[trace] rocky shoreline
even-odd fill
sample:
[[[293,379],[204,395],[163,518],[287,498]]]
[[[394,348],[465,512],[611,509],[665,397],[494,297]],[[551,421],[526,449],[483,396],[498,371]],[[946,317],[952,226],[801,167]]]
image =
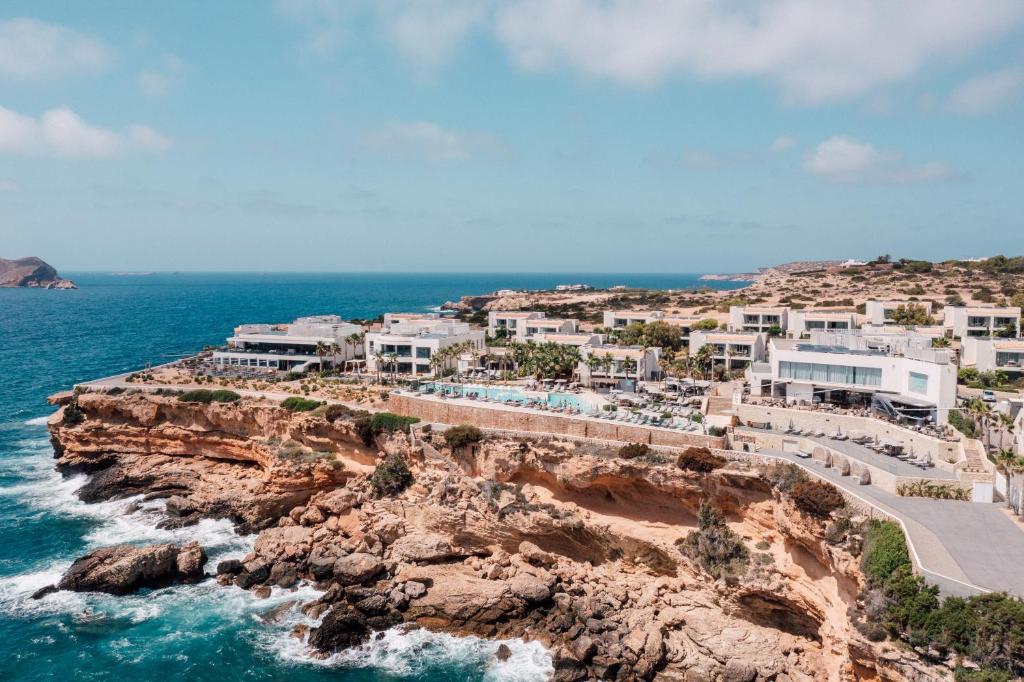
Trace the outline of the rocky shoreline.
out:
[[[73,281],[61,278],[53,267],[37,257],[29,257],[12,260],[0,258],[0,288],[31,288],[54,289],[77,289],[77,285]]]
[[[368,641],[375,633],[401,623],[459,635],[538,640],[552,652],[556,679],[777,680],[935,680],[948,678],[948,670],[928,665],[908,650],[862,637],[847,617],[862,582],[853,546],[828,541],[829,524],[797,510],[758,470],[737,465],[706,473],[683,470],[671,459],[624,460],[611,450],[542,438],[486,438],[453,451],[440,434],[380,436],[367,447],[358,429],[358,413],[294,414],[268,401],[202,405],[154,395],[85,393],[74,398],[78,418],[66,420],[63,408],[49,422],[60,471],[91,473],[82,499],[98,500],[139,495],[167,499],[168,524],[184,527],[206,517],[229,517],[241,531],[259,533],[250,555],[217,565],[217,580],[262,594],[308,581],[324,592],[301,609],[316,625],[295,628],[314,654],[324,656]],[[757,558],[743,575],[714,577],[682,553],[679,545],[696,527],[701,504],[713,505]],[[375,465],[386,458],[400,458],[416,480],[398,495],[381,495],[370,479]]]

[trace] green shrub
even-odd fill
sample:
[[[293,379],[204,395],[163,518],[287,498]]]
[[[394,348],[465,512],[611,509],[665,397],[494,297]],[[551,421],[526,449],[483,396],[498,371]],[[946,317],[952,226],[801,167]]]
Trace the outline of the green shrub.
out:
[[[85,421],[86,417],[85,413],[79,408],[77,399],[73,399],[65,406],[61,424],[65,426],[74,426],[80,424]]]
[[[708,448],[702,447],[689,447],[677,458],[677,464],[680,468],[685,470],[703,473],[708,473],[725,465],[726,460],[713,454]]]
[[[471,425],[456,425],[444,432],[444,438],[447,445],[453,450],[457,450],[470,445],[480,442],[483,438],[483,434],[481,430],[475,426]]]
[[[800,467],[794,464],[788,463],[782,463],[769,467],[765,474],[765,476],[772,485],[783,493],[788,493],[799,483],[808,480],[806,472]]]
[[[107,395],[116,396],[124,393],[125,389],[122,387],[114,387],[107,390]]]
[[[358,415],[355,421],[356,429],[366,446],[372,446],[377,435],[399,431],[408,433],[410,425],[419,421],[417,417],[411,417],[385,412],[380,412],[373,414],[366,413]]]
[[[749,558],[749,552],[737,535],[726,525],[724,516],[718,510],[706,503],[702,503],[698,511],[698,530],[691,531],[686,537],[677,541],[678,550],[685,556],[696,562],[707,572],[714,577],[736,576],[744,574]]]
[[[632,459],[648,455],[651,451],[650,447],[646,444],[642,443],[628,443],[628,444],[621,446],[618,451],[618,457],[625,459]]]
[[[214,402],[238,402],[242,397],[237,393],[233,391],[224,389],[213,390],[205,389],[194,389],[178,394],[178,400],[184,402],[201,403],[208,404]]]
[[[863,554],[861,560],[861,569],[872,583],[880,584],[892,574],[898,567],[910,565],[910,557],[902,530],[895,522],[872,520],[869,525],[865,534]]]
[[[293,396],[283,400],[280,406],[292,412],[308,412],[313,410],[320,406],[322,402],[297,396]]]
[[[414,478],[403,458],[397,454],[392,454],[382,463],[377,466],[370,479],[376,497],[393,496],[398,495],[414,482]]]
[[[976,438],[980,436],[976,423],[971,419],[965,416],[959,410],[950,410],[948,414],[948,420],[949,424],[969,438]]]
[[[845,500],[837,488],[831,483],[820,481],[805,480],[795,485],[789,493],[797,508],[813,516],[824,518],[828,517],[832,512],[845,506]]]

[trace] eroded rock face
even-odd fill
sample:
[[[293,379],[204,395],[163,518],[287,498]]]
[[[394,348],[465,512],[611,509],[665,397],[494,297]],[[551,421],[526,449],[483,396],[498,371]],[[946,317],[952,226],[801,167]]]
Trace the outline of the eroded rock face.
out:
[[[204,550],[195,542],[181,547],[170,544],[164,544],[141,547],[123,545],[99,549],[75,561],[57,585],[58,589],[82,592],[103,592],[118,595],[128,594],[143,588],[164,586],[174,583],[201,579],[207,558]]]

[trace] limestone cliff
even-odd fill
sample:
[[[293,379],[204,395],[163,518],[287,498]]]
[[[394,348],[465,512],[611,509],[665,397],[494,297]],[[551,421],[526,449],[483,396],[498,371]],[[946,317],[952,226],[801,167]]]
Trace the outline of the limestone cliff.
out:
[[[14,260],[0,259],[0,288],[14,288],[19,287],[57,289],[73,289],[77,288],[74,282],[61,278],[53,267],[36,257],[29,257]]]

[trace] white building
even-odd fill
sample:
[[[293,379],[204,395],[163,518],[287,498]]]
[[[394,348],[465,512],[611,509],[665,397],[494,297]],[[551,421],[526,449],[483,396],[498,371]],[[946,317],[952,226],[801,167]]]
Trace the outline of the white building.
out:
[[[800,339],[808,337],[813,331],[849,331],[857,328],[857,315],[853,310],[806,309],[789,310],[787,333],[792,338]]]
[[[624,328],[632,324],[646,324],[655,321],[662,320],[665,316],[662,311],[646,311],[621,310],[617,311],[603,311],[603,327],[611,329],[619,329]]]
[[[546,316],[543,312],[529,311],[489,311],[487,334],[493,338],[506,337],[510,338],[516,336],[520,326],[528,320],[542,319]]]
[[[1021,307],[984,307],[944,306],[943,326],[957,338],[997,336],[1009,326],[1013,331],[1013,337],[1020,337],[1021,327],[1020,323],[1021,313]]]
[[[905,308],[911,306],[915,306],[923,308],[928,316],[931,316],[933,311],[931,302],[925,301],[888,301],[870,300],[866,302],[865,315],[869,324],[879,326],[898,324],[892,316],[901,306]]]
[[[790,311],[789,307],[730,306],[728,327],[731,332],[747,332],[768,333],[771,328],[778,328],[783,334],[787,330]]]
[[[743,370],[753,362],[763,362],[766,349],[765,342],[766,336],[760,333],[750,332],[714,332],[695,330],[690,333],[690,358],[694,357],[704,345],[713,345],[712,362],[713,369],[722,365],[727,371]]]
[[[660,378],[660,348],[644,348],[636,346],[596,345],[582,347],[578,371],[581,383],[587,386],[617,388],[624,390],[632,390],[637,380],[650,381]]]
[[[900,354],[876,350],[863,350],[841,345],[817,345],[789,339],[771,339],[770,344],[770,361],[753,366],[747,373],[753,395],[765,395],[808,403],[824,402],[847,406],[869,406],[881,413],[894,418],[931,419],[945,424],[949,409],[955,408],[956,398],[957,370],[951,351],[909,346]],[[857,336],[848,334],[850,341]]]
[[[289,324],[243,324],[235,328],[233,336],[228,338],[226,349],[214,351],[212,361],[218,365],[252,367],[273,370],[302,372],[319,366],[322,358],[324,365],[338,366],[361,355],[362,347],[352,337],[363,332],[363,327],[349,323],[334,315],[301,317]]]
[[[970,336],[962,339],[962,347],[961,366],[966,367],[972,367],[981,372],[987,372],[999,370],[1011,375],[1019,375],[1024,374],[1024,339],[984,338]]]
[[[578,330],[578,321],[574,319],[534,318],[521,322],[516,331],[515,339],[519,342],[534,340],[537,335],[545,334],[574,333]]]
[[[456,358],[450,358],[442,367],[431,361],[441,349],[468,343],[468,351],[482,353],[486,351],[484,330],[471,328],[470,324],[436,316],[411,316],[398,314],[385,316],[385,324],[382,330],[367,332],[364,338],[368,371],[419,377],[429,377],[456,366]]]
[[[552,343],[580,348],[584,346],[601,346],[604,342],[604,336],[600,334],[584,332],[560,332],[556,333],[536,333],[530,340],[537,344]]]

